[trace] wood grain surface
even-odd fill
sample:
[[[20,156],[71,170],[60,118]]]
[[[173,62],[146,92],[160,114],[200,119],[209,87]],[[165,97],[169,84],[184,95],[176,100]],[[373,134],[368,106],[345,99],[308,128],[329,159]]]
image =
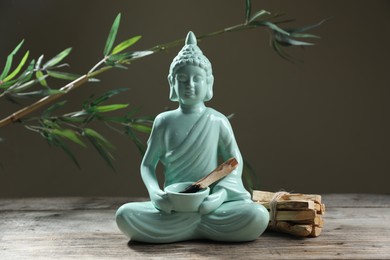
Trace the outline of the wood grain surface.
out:
[[[319,237],[301,239],[279,233],[267,232],[255,241],[247,243],[220,243],[202,240],[159,245],[138,243],[130,241],[116,228],[114,215],[117,207],[128,201],[139,201],[143,199],[109,198],[40,198],[18,199],[0,199],[0,259],[137,259],[292,259],[390,259],[390,195],[356,194],[325,194],[322,199],[327,208],[324,219],[324,227]]]

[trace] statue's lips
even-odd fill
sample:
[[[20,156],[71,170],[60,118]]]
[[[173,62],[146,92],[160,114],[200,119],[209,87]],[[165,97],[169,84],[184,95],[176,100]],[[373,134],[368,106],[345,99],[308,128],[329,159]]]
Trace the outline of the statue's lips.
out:
[[[186,92],[185,90],[185,96],[191,98],[189,97],[194,97],[195,95],[195,91],[191,90],[187,90]]]

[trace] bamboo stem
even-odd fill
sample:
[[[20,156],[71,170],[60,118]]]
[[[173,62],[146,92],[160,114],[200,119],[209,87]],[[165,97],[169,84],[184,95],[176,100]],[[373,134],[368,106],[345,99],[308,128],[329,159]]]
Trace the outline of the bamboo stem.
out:
[[[75,89],[79,87],[88,81],[88,77],[87,75],[83,75],[77,79],[63,87],[60,90],[64,91],[64,93],[54,94],[56,95],[47,96],[28,106],[12,114],[5,118],[0,121],[0,127],[6,126],[6,125],[17,122],[22,118],[29,114],[50,103],[53,102],[66,94],[70,91]]]

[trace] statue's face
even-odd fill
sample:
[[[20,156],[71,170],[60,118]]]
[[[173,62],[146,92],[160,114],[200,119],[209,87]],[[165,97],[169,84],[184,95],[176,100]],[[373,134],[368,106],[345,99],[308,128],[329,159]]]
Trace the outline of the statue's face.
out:
[[[177,94],[179,98],[179,102],[186,105],[195,105],[204,101],[208,89],[207,82],[207,76],[205,70],[197,66],[191,65],[185,65],[177,70],[174,76],[174,87]]]

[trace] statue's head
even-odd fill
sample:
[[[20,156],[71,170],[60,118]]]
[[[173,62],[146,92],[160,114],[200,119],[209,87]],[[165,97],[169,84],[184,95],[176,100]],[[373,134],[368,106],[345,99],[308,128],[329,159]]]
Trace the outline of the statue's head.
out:
[[[174,59],[170,67],[168,78],[170,86],[170,99],[173,101],[183,101],[182,96],[188,94],[195,93],[194,91],[200,92],[199,95],[202,96],[203,101],[209,101],[213,95],[213,86],[214,78],[212,74],[212,69],[211,64],[207,57],[205,56],[197,45],[197,41],[193,32],[189,32],[186,39],[184,47],[182,49]],[[195,85],[192,89],[189,87],[183,92],[184,87],[180,88],[180,86],[186,85],[190,86],[191,84]]]

